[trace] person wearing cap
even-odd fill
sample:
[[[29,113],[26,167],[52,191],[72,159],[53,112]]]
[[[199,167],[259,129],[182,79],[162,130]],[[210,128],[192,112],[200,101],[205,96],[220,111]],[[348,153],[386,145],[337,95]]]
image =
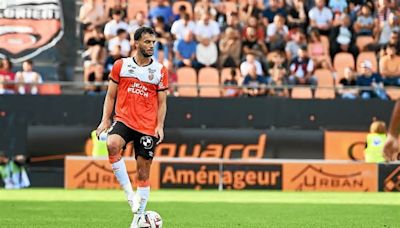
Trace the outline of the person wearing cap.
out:
[[[396,46],[391,44],[386,47],[386,55],[381,58],[379,62],[379,66],[380,70],[381,73],[384,78],[384,83],[385,85],[394,86],[400,86],[400,57],[396,53]]]
[[[363,61],[360,66],[361,68],[361,73],[358,77],[356,82],[357,86],[368,87],[370,88],[362,88],[360,91],[360,97],[363,99],[378,98],[383,100],[387,100],[389,99],[384,88],[383,81],[382,77],[377,73],[372,72],[372,63],[368,60]]]

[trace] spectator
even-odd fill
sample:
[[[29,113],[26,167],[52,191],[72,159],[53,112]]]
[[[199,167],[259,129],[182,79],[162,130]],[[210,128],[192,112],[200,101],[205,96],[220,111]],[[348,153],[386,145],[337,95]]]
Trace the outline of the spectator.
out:
[[[173,14],[172,9],[168,4],[168,1],[164,0],[157,0],[157,5],[154,7],[150,9],[149,16],[150,21],[154,21],[156,18],[160,16],[163,17],[165,24],[171,26],[175,18]]]
[[[236,29],[238,31],[242,31],[243,27],[239,19],[239,16],[237,12],[230,12],[229,14],[228,12],[226,19],[226,23],[222,26],[221,30],[224,31],[229,27]]]
[[[110,50],[110,55],[106,58],[104,66],[104,71],[106,75],[109,75],[110,71],[111,72],[114,62],[119,59],[122,58],[121,53],[121,47],[119,45],[115,45],[111,51]]]
[[[256,74],[259,75],[263,75],[263,72],[261,63],[257,60],[256,59],[254,54],[250,53],[246,55],[246,60],[240,64],[240,70],[242,75],[246,75],[250,73],[249,72],[250,68],[254,65],[256,69]]]
[[[165,62],[169,61],[169,57],[170,43],[172,40],[171,34],[169,32],[170,30],[169,26],[164,23],[164,21],[163,17],[159,16],[153,22],[153,24],[156,37],[156,42],[154,50],[154,58],[161,62],[167,63]],[[163,50],[163,59],[159,59],[159,54],[160,50]]]
[[[355,45],[355,37],[351,27],[350,17],[346,14],[341,14],[340,19],[340,25],[333,27],[331,31],[330,38],[330,47],[332,55],[331,54],[332,59],[337,53],[342,52],[348,52],[354,55],[355,60],[358,54],[358,50],[356,46]]]
[[[242,55],[245,56],[248,54],[252,54],[256,56],[258,60],[263,60],[268,52],[267,48],[264,42],[265,41],[259,40],[257,39],[256,32],[255,28],[251,27],[246,28],[247,33],[247,37],[242,41]]]
[[[85,36],[84,40],[85,44],[88,48],[84,53],[83,55],[84,59],[88,59],[85,57],[89,56],[90,62],[95,63],[102,62],[104,58],[105,38],[102,32],[101,33],[101,28],[100,26],[96,27],[90,26],[88,30],[89,31]]]
[[[183,18],[183,16],[184,18],[187,13],[188,15],[187,9],[185,5],[180,5],[178,9],[178,14],[173,16],[176,18],[174,18],[174,22]]]
[[[185,34],[184,38],[179,40],[175,41],[174,46],[174,51],[176,60],[175,61],[176,66],[179,68],[184,66],[198,68],[198,66],[197,62],[195,58],[196,54],[196,49],[197,43],[193,39],[193,34],[189,29]]]
[[[219,57],[219,65],[223,67],[238,67],[240,63],[241,49],[241,43],[239,35],[237,30],[233,29],[235,28],[228,27],[225,31],[223,36],[219,43],[219,48],[220,52]]]
[[[108,51],[110,51],[111,52],[114,48],[116,46],[120,46],[121,51],[120,52],[122,57],[126,57],[129,56],[131,49],[130,43],[128,39],[128,34],[126,30],[122,29],[118,29],[117,32],[117,36],[109,40],[108,45]]]
[[[278,14],[282,15],[285,19],[287,15],[285,8],[280,8],[278,0],[270,0],[268,5],[263,12],[263,21],[265,26],[269,25],[268,24],[273,22],[275,16]]]
[[[288,13],[288,24],[287,22],[289,29],[291,29],[298,28],[306,30],[307,28],[308,19],[307,14],[307,10],[304,3],[304,0],[294,0],[293,3],[293,7],[291,7]]]
[[[108,0],[110,1],[105,1],[106,3],[106,12],[108,12],[108,18],[111,19],[113,18],[113,12],[118,11],[122,12],[121,13],[121,20],[125,21],[127,16],[127,1],[125,0]]]
[[[362,99],[366,99],[377,98],[384,100],[388,100],[388,97],[384,89],[384,86],[382,77],[377,73],[373,73],[372,70],[372,63],[368,60],[363,61],[360,66],[361,68],[361,73],[357,78],[357,86],[368,87],[372,87],[369,89],[362,89],[360,92],[360,96]]]
[[[348,6],[346,0],[329,0],[329,8],[332,10],[333,14],[340,15],[345,12]]]
[[[112,20],[105,24],[104,33],[106,39],[109,40],[117,35],[117,30],[119,29],[123,29],[127,31],[129,27],[127,23],[122,20],[122,12],[119,10],[114,10],[112,14]]]
[[[258,7],[258,3],[257,0],[247,0],[242,9],[242,19],[243,21],[247,21],[250,17],[254,17],[258,20],[262,19],[263,14],[263,10]]]
[[[268,84],[280,87],[288,85],[288,78],[287,65],[285,57],[283,52],[277,52],[277,54],[273,56],[271,66],[270,66],[268,71],[269,75],[269,80],[267,80]],[[274,95],[287,97],[289,94],[287,89],[285,88],[272,88],[269,92],[270,95]]]
[[[207,38],[201,38],[199,43],[196,47],[196,58],[199,65],[198,66],[199,68],[206,67],[215,67],[217,66],[218,54],[217,45],[213,42]]]
[[[307,47],[305,46],[301,46],[298,51],[297,57],[293,59],[290,65],[290,69],[289,84],[292,85],[299,85],[297,84],[305,85],[303,84],[316,86],[317,84],[317,80],[315,76],[313,75],[314,69],[314,64],[313,60],[308,57],[307,51]]]
[[[292,59],[296,57],[297,57],[298,49],[301,47],[299,46],[303,46],[307,45],[307,41],[306,36],[304,30],[300,29],[298,29],[293,35],[293,40],[290,41],[286,43],[285,51],[286,53],[287,59],[291,60]]]
[[[169,84],[172,85],[169,90],[171,94],[176,95],[177,95],[177,88],[178,87],[174,86],[177,82],[177,74],[173,65],[173,63],[172,61],[168,61],[165,66],[167,68],[168,72],[168,76]]]
[[[315,29],[310,30],[310,34],[308,46],[308,55],[311,56],[315,68],[325,68],[330,69],[332,68],[330,62],[329,55],[328,51],[326,47],[323,43],[321,37],[320,33],[319,35],[319,30]]]
[[[96,95],[100,94],[102,95],[106,93],[107,87],[107,86],[103,84],[108,81],[108,75],[104,74],[104,69],[102,65],[98,64],[94,64],[88,68],[84,73],[84,82],[87,83],[91,83],[85,86],[85,93],[89,95]]]
[[[379,62],[379,66],[380,72],[384,79],[384,83],[385,85],[396,86],[400,86],[400,56],[396,55],[397,49],[396,51],[396,46],[392,45],[388,45],[386,48],[386,55],[381,58]]]
[[[381,121],[374,121],[370,126],[370,131],[368,135],[367,136],[367,141],[366,148],[364,152],[365,162],[371,162],[376,163],[385,162],[385,159],[383,155],[383,151],[384,145],[386,141],[386,137],[387,131],[385,122]]]
[[[194,11],[194,17],[195,21],[199,21],[204,16],[202,15],[209,14],[209,18],[215,19],[217,14],[217,10],[209,0],[200,0],[195,4]]]
[[[137,29],[141,27],[148,27],[150,26],[150,22],[148,21],[144,12],[142,11],[138,11],[140,12],[137,12],[134,18],[129,22],[128,29],[127,31],[129,32],[131,41],[134,41],[134,34]]]
[[[190,15],[186,13],[185,15],[178,20],[173,23],[171,29],[171,33],[175,39],[183,39],[184,35],[186,31],[190,31],[193,33],[194,33],[196,28],[196,24],[190,19]]]
[[[210,13],[205,13],[201,18],[196,24],[195,34],[196,36],[197,41],[200,41],[200,37],[208,38],[209,39],[213,42],[218,42],[220,33],[219,24],[215,21],[211,19],[211,17]]]
[[[246,74],[243,83],[243,94],[250,97],[261,96],[265,95],[266,91],[265,86],[266,86],[266,82],[265,78],[261,75],[257,74],[257,70],[255,65],[250,65],[249,68],[248,74]]]
[[[13,159],[9,159],[4,153],[0,151],[0,176],[5,185],[5,189],[18,189],[25,188],[30,186],[30,182],[24,166],[30,161],[23,155],[16,155]]]
[[[356,80],[356,75],[352,68],[348,67],[347,66],[344,70],[344,78],[342,78],[339,82],[338,94],[339,94],[341,98],[346,99],[353,99],[357,98],[359,93],[358,89],[354,88],[357,85]]]
[[[357,36],[360,35],[364,35],[371,36],[373,35],[374,27],[374,19],[371,14],[371,10],[369,6],[366,4],[361,7],[361,12],[359,16],[357,16],[357,19],[355,23],[354,24],[354,31],[356,32]]]
[[[392,33],[391,34],[391,35],[388,45],[392,45],[396,47],[397,53],[396,51],[396,55],[399,55],[400,53],[400,45],[399,32],[394,32]]]
[[[313,28],[318,29],[319,33],[323,35],[329,35],[329,31],[332,25],[333,15],[331,10],[327,7],[325,7],[325,0],[315,0],[315,2],[316,6],[311,9],[308,13],[309,19],[310,17],[310,27]]]
[[[280,51],[284,51],[286,42],[288,39],[288,35],[289,31],[287,26],[285,24],[285,18],[281,15],[277,14],[279,15],[275,15],[273,23],[269,24],[267,30],[267,40],[269,44],[269,51],[273,51],[277,50]]]
[[[98,0],[84,0],[79,12],[79,20],[81,24],[82,31],[85,31],[86,29],[89,25],[98,26],[104,25],[108,19],[104,10],[104,5],[102,1]]]
[[[20,94],[24,94],[28,93],[32,94],[36,94],[38,93],[38,89],[37,84],[42,83],[44,83],[43,82],[42,78],[39,73],[33,71],[33,62],[30,60],[26,60],[25,62],[24,60],[22,67],[23,71],[22,72],[20,71],[16,73],[16,82],[18,82],[19,83],[18,88],[18,93]],[[32,84],[30,85],[25,85],[27,84]]]
[[[259,41],[264,43],[265,42],[266,32],[264,27],[266,27],[262,25],[264,24],[260,24],[256,17],[250,16],[247,22],[247,24],[242,31],[243,31],[243,37],[246,39],[248,39],[248,28],[253,28],[255,29],[256,39]]]
[[[384,21],[382,22],[380,27],[378,27],[375,38],[376,37],[379,38],[379,44],[384,45],[388,43],[390,39],[391,34],[394,32],[399,32],[400,30],[400,24],[399,17],[394,13],[390,13],[387,21]]]
[[[0,59],[0,83],[2,88],[0,88],[2,91],[0,94],[7,94],[14,93],[15,87],[13,84],[6,84],[9,83],[13,83],[15,80],[15,74],[16,73],[12,72],[12,64],[8,58],[4,58],[6,59]]]
[[[224,96],[227,97],[236,97],[240,95],[240,90],[238,87],[238,82],[236,78],[236,68],[231,68],[230,73],[230,78],[224,80],[226,81],[223,82],[224,88]]]

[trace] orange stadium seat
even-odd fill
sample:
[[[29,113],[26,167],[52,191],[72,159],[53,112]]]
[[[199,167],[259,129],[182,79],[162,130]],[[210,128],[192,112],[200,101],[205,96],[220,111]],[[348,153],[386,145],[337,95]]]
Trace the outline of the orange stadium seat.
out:
[[[210,67],[206,67],[200,69],[198,77],[199,82],[198,84],[200,87],[200,91],[199,95],[202,97],[220,97],[221,95],[221,88],[218,86],[220,85],[219,80],[219,74],[217,69],[215,68]],[[203,86],[213,86],[211,87],[201,87]]]
[[[311,99],[312,97],[312,95],[311,88],[307,87],[294,87],[292,90],[291,97],[295,99]]]
[[[371,36],[357,36],[356,41],[356,45],[359,51],[360,52],[364,51],[364,49],[367,45],[372,43],[374,42],[374,38]]]
[[[333,66],[337,73],[336,80],[336,82],[339,82],[341,78],[345,77],[344,76],[344,70],[346,67],[350,67],[353,69],[355,69],[355,62],[354,57],[352,54],[344,52],[340,52],[335,55],[333,63]]]
[[[373,72],[377,72],[378,70],[378,66],[377,57],[375,52],[362,52],[358,55],[357,59],[357,63],[356,68],[359,73],[361,71],[360,66],[363,61],[368,60],[372,63],[372,68]]]
[[[193,18],[193,5],[188,1],[178,0],[180,1],[175,1],[172,6],[173,12],[175,14],[179,14],[179,7],[182,5],[186,6],[187,13],[189,13],[190,17]]]
[[[41,84],[43,85],[39,85],[39,94],[42,95],[59,95],[63,92],[61,92],[61,88],[60,84]]]
[[[177,70],[177,83],[178,87],[177,91],[180,97],[181,96],[191,97],[195,97],[198,95],[197,90],[197,74],[195,70],[193,68],[189,67],[182,67]]]
[[[317,77],[318,81],[318,87],[330,87],[334,85],[334,79],[333,79],[331,71],[327,69],[317,69],[314,74]]]
[[[317,88],[315,94],[315,98],[322,99],[334,99],[335,97],[335,92],[334,87],[329,87],[331,88]]]

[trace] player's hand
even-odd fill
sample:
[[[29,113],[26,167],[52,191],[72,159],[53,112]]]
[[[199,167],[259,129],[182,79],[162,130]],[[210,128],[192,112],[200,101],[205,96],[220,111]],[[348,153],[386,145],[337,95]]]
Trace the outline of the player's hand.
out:
[[[96,130],[96,135],[99,139],[100,134],[105,131],[109,129],[111,126],[111,120],[103,120],[99,125],[97,129]]]
[[[386,143],[385,143],[383,151],[384,153],[384,157],[386,161],[393,161],[397,159],[397,155],[399,151],[399,146],[398,139],[397,137],[390,134],[388,134]]]
[[[164,132],[163,127],[156,127],[155,132],[156,136],[158,139],[157,144],[161,143],[163,141],[164,137]]]

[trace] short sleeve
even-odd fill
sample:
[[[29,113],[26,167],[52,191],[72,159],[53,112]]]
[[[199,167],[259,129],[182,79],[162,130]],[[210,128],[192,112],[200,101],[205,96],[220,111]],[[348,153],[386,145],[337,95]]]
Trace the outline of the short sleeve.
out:
[[[157,91],[162,91],[167,90],[169,85],[168,78],[168,72],[166,68],[166,67],[163,66],[161,70],[161,76],[160,81],[157,86]]]
[[[120,73],[122,66],[122,62],[124,62],[120,59],[116,61],[113,66],[109,77],[110,79],[111,80],[118,84],[120,79]]]

